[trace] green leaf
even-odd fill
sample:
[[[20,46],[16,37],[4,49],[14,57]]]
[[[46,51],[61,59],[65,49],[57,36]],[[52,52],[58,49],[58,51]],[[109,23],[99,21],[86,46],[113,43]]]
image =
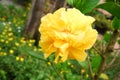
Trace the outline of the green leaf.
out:
[[[109,32],[107,32],[104,36],[103,40],[107,43],[107,41],[108,43],[111,37],[111,33]]]
[[[77,8],[78,9],[83,13],[88,13],[89,12],[94,8],[95,8],[100,0],[67,0],[68,4],[72,6],[73,7]]]
[[[97,8],[101,8],[111,13],[112,15],[117,17],[120,18],[120,6],[116,4],[113,2],[108,2],[101,4],[97,6]]]
[[[99,56],[93,56],[95,57],[91,57],[91,64],[94,72],[97,72],[101,59],[101,57]]]
[[[67,2],[69,5],[73,5],[73,0],[67,0]]]
[[[105,0],[108,2],[114,2],[116,0]]]
[[[106,0],[106,2],[113,2],[119,5],[120,5],[120,0]]]
[[[79,62],[80,66],[81,66],[86,69],[88,68],[88,62],[86,61],[82,62]]]
[[[46,60],[45,60],[43,55],[41,54],[36,53],[32,51],[30,51],[27,53],[34,57],[44,61],[48,61]]]
[[[101,73],[99,77],[100,78],[105,80],[109,80],[109,78],[107,74],[103,73]]]
[[[118,44],[120,44],[120,38],[118,41]]]
[[[17,49],[24,53],[26,53],[26,54],[36,58],[40,60],[44,61],[48,61],[46,60],[45,59],[43,55],[43,52],[42,51],[36,52],[32,51],[28,46],[24,45],[22,46],[21,46]],[[24,47],[24,48],[23,49],[23,47]]]
[[[114,29],[119,29],[120,27],[120,21],[116,16],[113,20],[112,25]]]

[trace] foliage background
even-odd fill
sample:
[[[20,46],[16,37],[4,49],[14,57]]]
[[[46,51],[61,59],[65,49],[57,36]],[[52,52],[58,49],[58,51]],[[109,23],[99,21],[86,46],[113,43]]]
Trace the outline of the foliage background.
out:
[[[120,40],[119,36],[120,36],[119,32],[120,26],[120,4],[119,0],[107,0],[107,2],[103,4],[98,5],[99,0],[83,0],[85,1],[79,0],[67,0],[68,5],[76,8],[83,12],[84,14],[94,16],[92,17],[96,18],[96,22],[94,23],[93,28],[96,28],[100,34],[96,43],[91,49],[87,51],[89,55],[89,57],[86,61],[82,62],[79,62],[75,60],[67,60],[67,61],[63,63],[59,63],[55,64],[53,61],[54,57],[54,54],[47,59],[44,59],[43,53],[41,50],[40,46],[36,46],[35,44],[35,40],[33,39],[28,39],[24,38],[22,33],[24,30],[27,18],[27,16],[31,8],[31,4],[29,1],[24,3],[24,6],[16,6],[16,4],[4,5],[0,4],[0,79],[3,80],[92,80],[93,76],[94,76],[99,73],[99,76],[96,76],[101,80],[115,80],[115,76],[116,78],[119,73],[120,70],[119,66],[120,60],[119,56],[120,50],[119,43],[120,45]],[[112,16],[107,16],[99,11],[98,12],[98,8],[101,8],[106,10],[112,14]],[[103,63],[103,56],[105,56],[105,64],[100,64]],[[46,7],[47,7],[51,4],[48,2],[46,2]],[[117,44],[117,47],[113,46]],[[113,35],[117,35],[116,37]],[[112,48],[110,47],[108,46],[112,46]],[[104,52],[107,51],[106,53]],[[102,67],[100,66],[103,65]],[[104,70],[102,69],[105,68]],[[98,70],[100,69],[101,71]]]

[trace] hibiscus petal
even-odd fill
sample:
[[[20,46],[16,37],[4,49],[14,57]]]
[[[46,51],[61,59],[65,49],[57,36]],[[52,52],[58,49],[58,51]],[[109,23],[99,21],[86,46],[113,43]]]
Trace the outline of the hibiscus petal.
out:
[[[91,30],[87,31],[87,33],[85,35],[84,40],[83,38],[83,43],[82,47],[84,47],[84,49],[88,49],[92,47],[96,40],[98,35],[97,36],[97,31],[95,30]]]
[[[82,51],[78,49],[72,49],[71,51],[70,49],[71,56],[70,54],[71,58],[77,59],[79,61],[84,61],[86,59],[87,55],[85,52],[86,51]]]

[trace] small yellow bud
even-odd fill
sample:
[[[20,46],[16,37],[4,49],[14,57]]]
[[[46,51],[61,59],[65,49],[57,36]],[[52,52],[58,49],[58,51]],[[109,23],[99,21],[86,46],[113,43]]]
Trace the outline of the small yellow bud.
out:
[[[82,68],[81,73],[85,73],[85,69],[83,69]]]
[[[42,49],[38,49],[40,51],[44,51]]]
[[[23,56],[22,58],[21,56],[20,61],[23,62],[24,60]]]
[[[8,31],[12,31],[11,27],[10,29],[9,27]]]
[[[20,41],[21,43],[25,43],[26,42],[22,37]]]
[[[31,43],[34,43],[36,41],[32,39],[28,41]]]
[[[31,47],[33,45],[29,43],[28,46]]]
[[[16,42],[15,45],[18,46],[19,46],[19,43]]]
[[[5,41],[6,44],[10,43],[8,42],[10,41]]]
[[[68,61],[68,65],[71,65],[70,61],[69,63]]]
[[[90,77],[88,76],[90,75],[86,74],[86,78]]]
[[[59,73],[62,74],[64,72],[62,71]]]
[[[46,64],[51,65],[51,63],[49,62]]]
[[[1,33],[4,35],[7,33],[3,32]]]
[[[5,21],[5,18],[0,19],[3,21]]]
[[[10,41],[11,41],[14,39],[12,38],[7,39]]]
[[[71,65],[71,68],[74,68],[74,65]]]
[[[1,46],[0,49],[1,50],[2,50]]]
[[[26,14],[24,12],[23,16],[26,17]]]
[[[13,34],[14,33],[9,33],[8,36],[12,36]]]
[[[8,53],[4,52],[3,55],[6,56],[7,54]]]
[[[17,55],[16,60],[18,61],[20,59]]]
[[[34,47],[34,51],[37,51],[36,47],[35,49]]]
[[[0,41],[3,42],[4,42],[4,39],[1,39]]]
[[[12,54],[15,52],[13,50],[9,50],[9,53]]]

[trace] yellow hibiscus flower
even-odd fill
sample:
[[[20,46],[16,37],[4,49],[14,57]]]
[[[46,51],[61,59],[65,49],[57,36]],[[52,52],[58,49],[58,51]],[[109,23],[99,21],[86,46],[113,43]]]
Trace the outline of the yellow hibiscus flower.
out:
[[[59,60],[63,61],[63,62],[68,59],[66,58],[73,59],[77,59],[79,61],[84,61],[86,59],[87,55],[84,51],[92,47],[93,44],[95,43],[97,36],[98,35],[96,30],[94,29],[92,29],[91,25],[95,20],[94,18],[90,16],[86,16],[83,14],[78,10],[74,8],[67,9],[63,8],[61,8],[52,14],[53,13],[49,13],[43,17],[42,16],[41,23],[39,30],[41,34],[40,46],[41,46],[43,51],[45,52],[45,56],[46,58],[50,56],[54,51],[55,53],[55,61],[57,62]]]

